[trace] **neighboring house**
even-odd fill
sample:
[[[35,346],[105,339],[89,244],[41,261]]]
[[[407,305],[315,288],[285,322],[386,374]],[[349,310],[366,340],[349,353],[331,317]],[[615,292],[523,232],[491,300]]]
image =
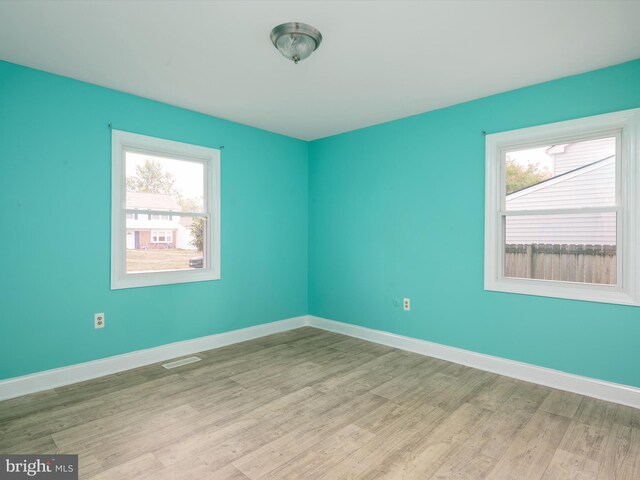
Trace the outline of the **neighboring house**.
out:
[[[506,198],[506,210],[530,210],[548,208],[560,208],[610,206],[615,203],[615,138],[607,138],[553,146],[546,151],[553,159],[553,177],[547,180],[510,194]],[[506,244],[549,244],[616,245],[616,219],[614,213],[591,213],[579,215],[573,214],[539,216],[507,216]]]
[[[159,210],[166,211],[167,215],[153,215],[133,213],[127,214],[126,226],[127,230],[126,245],[127,249],[167,249],[171,248],[190,249],[194,248],[190,243],[192,239],[189,227],[191,222],[185,218],[171,214],[171,212],[181,211],[180,205],[171,195],[133,192],[127,192],[127,208],[141,210]]]

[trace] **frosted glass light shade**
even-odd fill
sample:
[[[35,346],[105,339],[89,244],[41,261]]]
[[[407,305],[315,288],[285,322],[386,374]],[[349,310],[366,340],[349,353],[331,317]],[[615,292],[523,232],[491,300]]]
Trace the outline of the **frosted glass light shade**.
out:
[[[278,26],[273,29],[271,33],[271,39],[274,45],[281,52],[283,56],[295,63],[308,57],[313,51],[317,49],[323,39],[320,32],[315,28],[305,24],[294,22],[289,22]]]
[[[279,37],[276,42],[276,46],[281,53],[287,58],[294,61],[302,60],[306,58],[315,50],[316,46],[315,41],[309,37],[303,34],[287,34]]]

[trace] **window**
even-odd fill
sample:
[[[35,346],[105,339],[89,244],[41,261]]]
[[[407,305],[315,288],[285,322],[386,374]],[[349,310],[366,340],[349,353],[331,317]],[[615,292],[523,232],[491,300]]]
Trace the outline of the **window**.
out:
[[[485,243],[485,290],[622,304],[640,304],[640,258],[638,248],[640,221],[640,167],[638,163],[638,130],[640,126],[640,109],[626,111],[488,135],[486,139]]]
[[[151,243],[162,243],[171,244],[173,241],[173,233],[170,231],[152,231],[151,236]]]
[[[149,218],[151,220],[171,220],[171,216],[169,215],[150,215]]]
[[[220,279],[219,150],[113,130],[112,135],[112,208],[111,287],[115,289]]]

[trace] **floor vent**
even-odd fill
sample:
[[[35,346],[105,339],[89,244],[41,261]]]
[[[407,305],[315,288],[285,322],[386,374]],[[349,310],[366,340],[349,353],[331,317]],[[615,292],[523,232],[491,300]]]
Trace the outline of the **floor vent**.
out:
[[[181,366],[200,361],[201,360],[200,358],[195,356],[190,356],[192,357],[188,357],[167,363],[162,365],[165,369],[172,369]]]

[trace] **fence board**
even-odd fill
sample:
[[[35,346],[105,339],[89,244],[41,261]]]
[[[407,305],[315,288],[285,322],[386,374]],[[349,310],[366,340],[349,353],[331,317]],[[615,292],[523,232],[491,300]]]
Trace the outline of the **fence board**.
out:
[[[529,244],[506,244],[505,249],[505,276],[519,278],[546,279],[589,283],[616,284],[617,268],[616,246],[607,245]]]

